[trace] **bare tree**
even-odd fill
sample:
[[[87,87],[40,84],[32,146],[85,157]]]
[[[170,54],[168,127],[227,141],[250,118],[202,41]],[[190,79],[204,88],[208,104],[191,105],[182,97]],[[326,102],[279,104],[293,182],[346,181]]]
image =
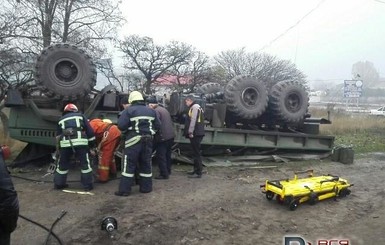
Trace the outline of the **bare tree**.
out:
[[[191,58],[183,62],[174,65],[169,72],[172,76],[176,78],[176,83],[173,90],[181,91],[192,92],[196,86],[206,82],[209,82],[210,78],[210,59],[207,55],[202,52],[192,50]]]
[[[118,7],[121,1],[107,0],[102,1],[96,0],[5,0],[0,0],[0,50],[1,54],[0,71],[0,93],[0,101],[2,101],[8,88],[22,88],[23,91],[28,92],[30,86],[33,86],[33,63],[36,56],[43,48],[55,42],[70,42],[82,47],[92,52],[93,57],[97,58],[101,57],[106,51],[105,40],[115,40],[116,28],[124,21]]]
[[[54,42],[71,42],[88,50],[97,59],[103,55],[106,51],[105,41],[115,39],[116,31],[116,27],[124,21],[118,7],[120,2],[109,0],[102,1],[96,0],[21,0],[0,0],[2,8],[0,10],[0,42],[10,50],[16,53],[20,53],[24,57],[29,60],[34,59],[39,52],[45,47]]]
[[[52,42],[71,42],[80,46],[101,49],[95,44],[100,44],[99,40],[114,39],[117,25],[121,24],[124,19],[122,17],[118,7],[120,2],[109,0],[100,1],[98,0],[34,0],[9,0],[4,6],[2,13],[13,13],[12,16],[16,19],[15,27],[9,38],[17,38],[17,42],[24,42],[36,48],[40,51],[43,47],[49,46]]]
[[[0,103],[0,119],[3,125],[4,133],[3,131],[5,137],[9,129],[7,128],[8,122],[8,118],[3,111],[4,105],[4,100],[7,93],[8,89],[12,88],[15,89],[22,88],[22,93],[28,93],[31,87],[33,79],[31,70],[32,70],[31,60],[29,60],[21,53],[15,52],[14,50],[3,47],[0,51]]]
[[[97,68],[106,79],[107,79],[109,84],[111,85],[118,86],[120,89],[120,91],[124,91],[125,88],[123,82],[124,84],[123,77],[125,76],[119,76],[116,72],[112,63],[112,60],[110,59],[100,59],[96,61],[96,64]]]
[[[294,64],[287,60],[280,60],[274,56],[255,52],[253,53],[246,53],[244,49],[234,50],[224,51],[214,57],[215,60],[220,67],[225,70],[227,79],[229,80],[238,75],[252,75],[263,81],[265,81],[268,86],[273,86],[276,82],[284,80],[294,80],[305,85],[306,81],[306,76],[299,70],[298,70]]]
[[[361,61],[354,64],[353,63],[352,70],[352,78],[360,80],[362,80],[367,87],[375,87],[376,83],[377,85],[380,79],[380,76],[377,70],[372,62],[367,61],[363,62]]]
[[[193,48],[189,45],[174,41],[166,45],[156,45],[151,37],[142,37],[135,35],[127,36],[119,45],[119,49],[125,54],[125,68],[132,71],[136,70],[141,72],[145,80],[145,83],[143,89],[144,93],[151,94],[151,85],[157,79],[171,70],[171,69],[179,64],[184,64],[192,58],[193,54]]]
[[[257,67],[254,67],[255,63],[257,65],[261,62],[250,63],[249,60],[248,54],[246,53],[244,48],[243,48],[239,50],[233,50],[223,51],[214,57],[215,60],[220,67],[221,67],[226,71],[227,75],[227,80],[231,80],[234,77],[243,74],[250,74],[250,70],[253,70]],[[257,58],[259,57],[255,57],[253,58]],[[256,60],[251,60],[254,61]]]

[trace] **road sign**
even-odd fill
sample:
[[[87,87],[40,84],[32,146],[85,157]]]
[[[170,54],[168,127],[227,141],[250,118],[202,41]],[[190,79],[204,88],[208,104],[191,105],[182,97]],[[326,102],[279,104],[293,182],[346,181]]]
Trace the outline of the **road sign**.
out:
[[[358,98],[362,96],[362,90],[363,84],[362,80],[345,80],[344,83],[344,97],[349,98]]]

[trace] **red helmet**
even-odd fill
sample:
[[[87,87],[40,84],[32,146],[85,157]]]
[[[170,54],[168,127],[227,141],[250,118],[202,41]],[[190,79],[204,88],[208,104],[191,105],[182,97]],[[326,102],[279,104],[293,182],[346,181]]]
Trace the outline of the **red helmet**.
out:
[[[78,109],[74,104],[70,103],[71,104],[67,104],[64,108],[64,112],[78,112]]]

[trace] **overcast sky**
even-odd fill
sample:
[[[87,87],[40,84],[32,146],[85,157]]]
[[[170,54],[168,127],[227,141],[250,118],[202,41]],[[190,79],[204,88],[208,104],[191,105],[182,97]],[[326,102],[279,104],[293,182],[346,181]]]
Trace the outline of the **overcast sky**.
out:
[[[351,69],[353,64],[359,61],[372,61],[382,77],[385,77],[385,0],[263,0],[224,0],[124,0],[122,11],[128,21],[122,31],[122,35],[136,34],[153,38],[156,43],[163,44],[173,40],[184,42],[211,56],[225,50],[245,48],[248,52],[260,51],[275,55],[281,59],[291,60],[301,70],[307,75],[309,81],[313,82],[318,79],[327,82],[341,82],[345,79],[351,79]]]

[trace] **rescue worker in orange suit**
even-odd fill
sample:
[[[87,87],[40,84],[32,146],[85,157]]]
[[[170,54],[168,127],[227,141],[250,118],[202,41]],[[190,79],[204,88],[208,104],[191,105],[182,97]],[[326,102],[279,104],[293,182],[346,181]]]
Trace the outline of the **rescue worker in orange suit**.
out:
[[[189,178],[201,178],[203,165],[200,150],[202,140],[205,134],[204,127],[204,119],[203,110],[199,104],[195,102],[195,98],[191,95],[190,95],[185,98],[185,103],[189,108],[188,115],[185,122],[184,133],[185,137],[189,139],[191,147],[193,151],[193,155],[194,167],[193,171],[188,173]]]
[[[95,134],[97,146],[98,162],[98,171],[97,169],[98,182],[103,183],[107,182],[109,180],[109,176],[116,177],[116,165],[114,159],[114,153],[120,142],[121,133],[117,126],[113,124],[111,120],[107,119],[94,119],[89,122]]]
[[[11,244],[11,233],[16,229],[17,225],[18,218],[19,212],[19,203],[17,193],[15,189],[10,175],[4,161],[10,154],[10,149],[6,146],[1,146],[0,149],[0,245],[7,245]]]
[[[172,159],[171,158],[172,151],[172,147],[174,143],[174,139],[175,135],[174,128],[171,116],[167,109],[159,105],[157,100],[154,96],[147,99],[148,106],[155,110],[159,119],[161,123],[161,133],[157,133],[154,138],[154,150],[156,151],[154,159],[157,164],[159,168],[159,176],[156,176],[155,179],[168,179],[171,172]]]
[[[93,175],[88,153],[89,151],[89,147],[94,148],[95,146],[95,136],[93,130],[90,125],[87,118],[79,112],[77,107],[73,104],[69,103],[64,108],[63,116],[59,120],[57,130],[57,138],[60,154],[58,165],[55,172],[54,179],[54,189],[63,189],[68,187],[67,180],[67,175],[69,171],[71,157],[75,154],[75,159],[80,162],[81,172],[81,183],[85,191],[89,191],[93,189]]]
[[[125,144],[124,157],[122,169],[122,174],[120,182],[119,190],[114,194],[118,196],[128,196],[131,192],[132,185],[134,184],[136,170],[138,167],[139,173],[139,191],[143,193],[148,193],[152,191],[152,167],[151,160],[152,152],[153,136],[160,128],[160,122],[154,110],[146,106],[142,95],[139,91],[134,91],[129,94],[128,101],[130,105],[128,108],[124,110],[118,120],[118,128],[123,132],[125,132]]]

